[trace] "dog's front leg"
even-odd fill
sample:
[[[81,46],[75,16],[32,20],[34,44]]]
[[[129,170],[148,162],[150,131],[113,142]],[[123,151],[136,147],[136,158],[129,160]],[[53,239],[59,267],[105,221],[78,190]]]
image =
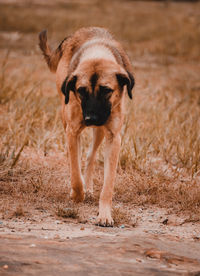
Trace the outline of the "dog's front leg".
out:
[[[83,179],[81,173],[79,151],[79,139],[80,133],[73,133],[68,127],[66,131],[67,137],[68,149],[70,161],[70,168],[71,188],[71,192],[70,196],[75,202],[79,202],[84,200],[84,194]]]
[[[119,154],[121,141],[120,133],[114,134],[108,131],[106,134],[105,154],[104,169],[104,183],[102,191],[100,196],[99,209],[98,224],[102,226],[113,226],[114,223],[111,214],[112,201],[112,197],[116,172],[118,161]]]
[[[93,179],[92,179],[94,168],[95,159],[97,150],[102,141],[104,137],[104,130],[101,128],[94,128],[93,131],[93,143],[91,148],[88,154],[87,159],[85,173],[85,181],[87,193],[90,196],[94,195],[93,194]]]

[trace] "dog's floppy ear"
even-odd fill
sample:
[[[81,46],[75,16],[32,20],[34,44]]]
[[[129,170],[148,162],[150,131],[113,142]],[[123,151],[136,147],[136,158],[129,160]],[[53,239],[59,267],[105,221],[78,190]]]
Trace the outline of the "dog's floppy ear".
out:
[[[76,92],[75,91],[75,87],[77,79],[77,76],[73,76],[73,77],[69,79],[69,77],[66,77],[66,78],[62,85],[61,90],[62,92],[65,96],[65,104],[68,104],[69,100],[69,95],[70,91]]]
[[[126,73],[129,75],[119,73],[117,74],[116,75],[118,82],[120,87],[123,88],[125,84],[127,87],[128,94],[130,98],[131,100],[132,98],[132,90],[135,83],[135,81],[133,75],[129,72]]]

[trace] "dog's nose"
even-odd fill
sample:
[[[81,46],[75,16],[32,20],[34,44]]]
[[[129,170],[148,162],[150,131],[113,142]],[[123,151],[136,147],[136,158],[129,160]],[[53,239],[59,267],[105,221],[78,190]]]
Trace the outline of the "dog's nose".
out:
[[[89,115],[85,116],[85,121],[86,125],[92,125],[96,123],[97,121],[97,116],[93,114],[91,115]]]

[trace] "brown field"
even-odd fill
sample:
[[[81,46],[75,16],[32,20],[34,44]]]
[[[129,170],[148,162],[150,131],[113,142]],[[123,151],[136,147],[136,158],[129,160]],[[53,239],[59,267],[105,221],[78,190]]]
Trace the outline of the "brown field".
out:
[[[129,211],[138,206],[151,206],[166,207],[170,213],[184,213],[192,220],[198,221],[200,212],[200,72],[200,3],[113,1],[47,1],[24,1],[0,1],[0,132],[1,136],[0,147],[0,210],[4,218],[30,215],[31,211],[36,209],[47,210],[54,216],[66,216],[65,208],[73,205],[69,199],[69,166],[66,152],[65,137],[60,118],[60,105],[55,86],[54,76],[49,72],[38,47],[38,33],[43,29],[48,29],[50,42],[56,47],[63,38],[81,27],[94,25],[106,27],[119,39],[126,49],[133,63],[136,82],[133,101],[127,100],[127,115],[122,134],[122,144],[115,188],[113,213],[116,223],[130,222]],[[95,178],[95,200],[74,206],[76,216],[86,219],[92,211],[96,216],[99,194],[103,179],[103,144],[98,155]],[[91,140],[90,132],[86,131],[82,138],[82,157],[83,169],[87,150]]]
[[[138,275],[200,275],[200,137],[200,2],[194,2],[110,0],[0,0],[0,191],[0,275],[10,275],[120,275]],[[122,134],[122,144],[113,201],[113,216],[116,227],[107,229],[95,226],[98,209],[98,200],[103,181],[104,145],[100,147],[97,157],[94,181],[94,198],[78,204],[71,202],[69,196],[70,186],[68,158],[64,132],[60,117],[60,104],[55,85],[55,76],[49,72],[38,46],[38,33],[43,29],[48,29],[49,42],[56,47],[63,38],[83,26],[100,26],[108,28],[124,46],[133,64],[136,83],[133,100],[127,99],[127,112]],[[89,129],[82,135],[82,163],[83,171],[87,152],[91,141],[91,133]]]

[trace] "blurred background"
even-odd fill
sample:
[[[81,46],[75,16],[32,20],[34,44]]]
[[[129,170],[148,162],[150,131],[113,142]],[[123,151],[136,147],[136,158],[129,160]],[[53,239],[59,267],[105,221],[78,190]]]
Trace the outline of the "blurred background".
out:
[[[55,76],[49,72],[38,47],[38,33],[44,29],[48,29],[48,37],[50,45],[54,48],[58,46],[61,40],[81,27],[92,26],[99,26],[107,28],[123,45],[132,61],[136,83],[133,101],[127,100],[127,114],[122,134],[122,147],[119,160],[118,179],[116,186],[115,200],[123,200],[121,193],[125,194],[125,198],[134,203],[143,203],[147,202],[161,204],[179,204],[182,209],[197,209],[200,204],[199,188],[200,178],[200,1],[155,1],[107,0],[51,0],[47,1],[43,0],[0,0],[0,132],[1,138],[0,147],[1,153],[0,157],[1,181],[4,185],[3,192],[8,195],[13,193],[24,194],[25,188],[19,185],[14,187],[10,184],[15,179],[16,183],[22,183],[22,178],[26,180],[26,191],[28,185],[31,194],[36,186],[36,194],[41,191],[41,184],[49,191],[49,183],[55,180],[61,187],[59,200],[64,201],[67,191],[63,192],[64,186],[60,185],[67,178],[65,185],[68,184],[68,169],[64,171],[62,155],[66,150],[64,133],[60,118],[60,105],[55,86]],[[103,145],[98,156],[98,168],[96,178],[97,188],[102,179]],[[86,131],[83,136],[83,167],[86,153],[91,140],[90,133]],[[121,191],[121,183],[129,183],[129,189],[126,184]],[[53,189],[52,198],[56,195]],[[54,156],[53,160],[47,157]],[[134,178],[137,171],[138,177]]]

